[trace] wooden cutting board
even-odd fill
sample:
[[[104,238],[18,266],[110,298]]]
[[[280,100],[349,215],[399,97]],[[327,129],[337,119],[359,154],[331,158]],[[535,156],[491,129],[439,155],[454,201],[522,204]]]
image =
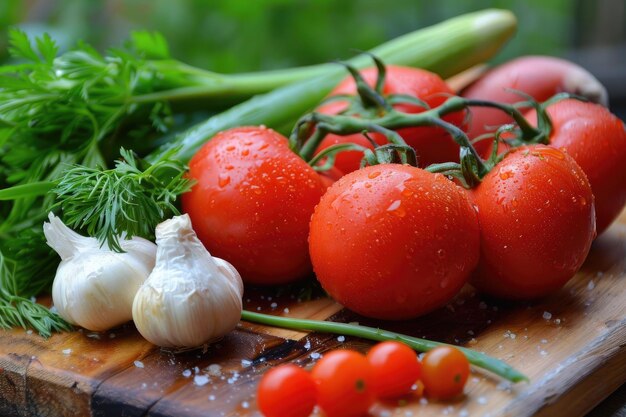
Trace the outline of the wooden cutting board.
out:
[[[244,297],[247,309],[286,316],[359,322],[437,340],[461,344],[505,360],[528,375],[532,382],[512,386],[477,369],[471,374],[464,397],[454,402],[432,402],[413,396],[401,406],[392,403],[376,405],[371,414],[375,416],[572,416],[582,416],[626,380],[626,211],[617,223],[595,242],[586,263],[574,279],[558,294],[537,303],[512,305],[486,300],[468,288],[446,307],[418,320],[398,323],[373,322],[352,314],[325,297],[300,303],[294,294],[287,293],[277,296],[274,290],[249,290]],[[309,367],[318,355],[337,347],[367,350],[371,344],[366,341],[323,334],[308,334],[241,323],[238,329],[205,351],[192,351],[176,354],[158,349],[141,338],[131,324],[107,333],[80,331],[55,335],[47,340],[21,329],[0,332],[0,416],[257,416],[255,390],[259,379],[267,369],[280,363],[292,362]]]

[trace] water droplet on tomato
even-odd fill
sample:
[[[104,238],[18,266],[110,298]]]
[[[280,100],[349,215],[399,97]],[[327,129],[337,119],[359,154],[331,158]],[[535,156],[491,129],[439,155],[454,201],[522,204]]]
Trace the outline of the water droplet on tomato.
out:
[[[437,256],[440,258],[444,258],[445,256],[445,250],[443,249],[438,249],[437,252]]]
[[[260,195],[262,193],[262,189],[258,186],[254,185],[251,185],[250,188],[255,194]]]
[[[224,174],[220,174],[218,177],[218,186],[222,188],[226,186],[230,183],[230,178],[228,175]]]
[[[505,171],[501,170],[499,176],[502,180],[506,180],[514,176],[514,173],[511,171]]]

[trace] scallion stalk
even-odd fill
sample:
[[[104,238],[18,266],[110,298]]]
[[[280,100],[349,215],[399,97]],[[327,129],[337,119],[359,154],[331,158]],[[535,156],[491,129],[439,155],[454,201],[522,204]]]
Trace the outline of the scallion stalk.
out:
[[[343,335],[353,336],[376,341],[383,341],[394,340],[404,343],[419,352],[425,352],[446,344],[405,335],[377,328],[352,324],[304,319],[288,318],[242,310],[242,320],[267,325],[297,330],[306,330]],[[455,346],[463,352],[470,363],[478,367],[489,371],[503,378],[515,383],[530,380],[525,375],[504,362],[477,351],[463,347]]]

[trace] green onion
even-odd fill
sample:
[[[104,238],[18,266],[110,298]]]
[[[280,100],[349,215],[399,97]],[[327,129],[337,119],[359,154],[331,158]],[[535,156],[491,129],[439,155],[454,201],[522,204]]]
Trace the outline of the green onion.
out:
[[[312,320],[281,317],[242,310],[242,320],[278,327],[299,330],[307,330],[358,337],[376,341],[396,340],[406,344],[416,351],[425,352],[446,344],[405,335],[377,328],[351,324]],[[455,346],[463,352],[471,364],[491,372],[514,383],[530,380],[526,376],[501,360],[491,357],[487,355],[467,348]]]

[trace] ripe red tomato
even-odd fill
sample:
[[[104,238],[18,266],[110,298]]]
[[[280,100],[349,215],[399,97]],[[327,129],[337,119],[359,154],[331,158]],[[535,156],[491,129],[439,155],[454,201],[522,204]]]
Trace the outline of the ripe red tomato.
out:
[[[390,399],[399,397],[411,393],[411,388],[419,379],[421,372],[421,364],[414,350],[402,343],[393,341],[386,341],[378,344],[371,348],[367,355],[367,359],[371,366],[373,371],[373,390],[379,399]]]
[[[260,410],[265,417],[307,417],[311,414],[316,402],[316,385],[313,379],[309,373],[295,365],[291,364],[285,364],[272,369],[265,373],[259,384],[257,394],[257,402]]]
[[[524,97],[510,90],[517,90],[529,95],[539,102],[543,102],[559,92],[568,92],[584,96],[594,101],[607,104],[607,91],[596,78],[583,68],[571,62],[559,58],[543,56],[524,56],[512,60],[490,70],[477,81],[463,91],[462,95],[468,98],[488,100],[503,103],[513,103],[524,101]],[[484,107],[473,107],[471,113],[471,117],[468,129],[468,136],[473,139],[485,133],[493,132],[501,125],[514,122],[512,118],[500,110]],[[485,156],[491,141],[481,141],[476,146],[477,151]]]
[[[324,355],[315,365],[311,374],[317,386],[317,403],[327,417],[359,417],[366,413],[375,400],[374,394],[371,388],[373,380],[372,370],[365,356],[356,351],[346,350],[334,350]]]
[[[539,145],[518,148],[509,153],[483,180],[472,192],[477,209],[481,232],[481,259],[472,279],[472,284],[482,291],[495,296],[516,299],[526,299],[544,296],[561,288],[576,272],[584,262],[595,234],[594,198],[588,181],[583,171],[569,155],[553,147]]]
[[[450,399],[458,396],[462,393],[470,372],[470,368],[469,363],[466,357],[460,350],[450,346],[440,346],[426,353],[422,359],[422,380],[426,394],[430,397],[440,399]]]
[[[221,132],[199,150],[189,163],[189,177],[197,181],[192,190],[182,196],[182,209],[190,215],[195,232],[211,254],[229,261],[241,274],[245,282],[257,284],[274,284],[290,282],[309,274],[311,270],[307,244],[309,219],[325,188],[320,176],[300,158],[288,148],[287,139],[272,130],[259,127],[243,127]]]
[[[443,103],[450,95],[454,95],[454,91],[436,74],[420,69],[388,65],[383,90],[383,94],[403,94],[418,98],[424,101],[431,107],[435,107]],[[446,131],[435,127],[414,127],[399,129],[398,132],[409,145],[416,149],[419,165],[423,167],[438,162],[458,161],[459,155],[459,148]],[[363,153],[359,151],[347,151],[339,153],[334,165],[341,171],[347,173],[359,169]],[[319,147],[318,152],[332,145],[340,143],[353,143],[373,149],[371,143],[361,134],[341,136],[331,134],[326,136]],[[347,77],[329,95],[356,94],[356,86],[352,77]],[[321,106],[317,111],[327,114],[335,114],[345,109],[347,103],[338,101]],[[363,77],[371,86],[375,84],[377,76],[377,69],[372,67],[360,71]],[[424,111],[424,107],[408,104],[399,104],[394,106],[398,110],[408,113],[419,113]],[[464,112],[457,112],[444,117],[445,120],[458,126],[463,124]],[[383,135],[374,133],[370,135],[380,146],[388,142]]]
[[[607,109],[599,105],[572,99],[567,99],[551,105],[546,109],[553,125],[553,130],[550,136],[550,144],[555,147],[564,149],[580,166],[587,176],[591,185],[595,199],[597,234],[601,234],[620,214],[626,203],[626,132],[623,122]],[[527,115],[531,123],[536,123],[536,114],[534,110]]]
[[[348,308],[368,317],[387,319],[400,319],[416,317],[443,305],[453,297],[463,285],[477,263],[479,254],[479,230],[476,214],[465,192],[441,174],[435,174],[410,166],[395,164],[383,164],[364,168],[344,176],[330,187],[318,205],[312,217],[309,241],[311,257],[318,280],[330,295]]]

